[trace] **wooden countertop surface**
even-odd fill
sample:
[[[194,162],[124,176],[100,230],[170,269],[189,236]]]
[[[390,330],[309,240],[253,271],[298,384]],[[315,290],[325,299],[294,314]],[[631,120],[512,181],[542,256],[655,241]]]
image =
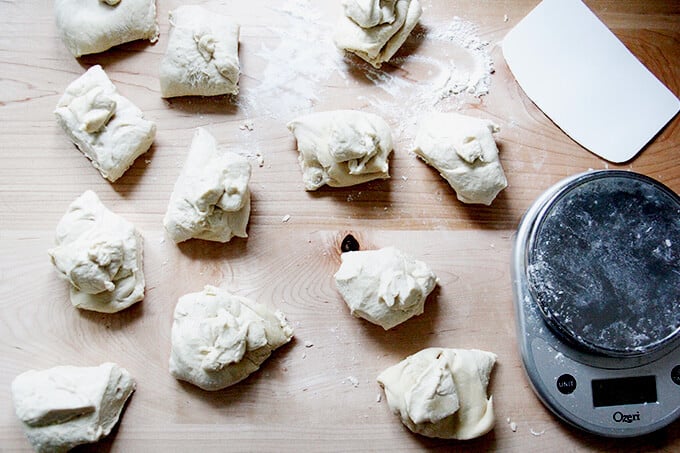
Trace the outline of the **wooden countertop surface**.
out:
[[[680,120],[676,117],[639,156],[624,165],[609,164],[572,142],[526,97],[507,68],[500,49],[501,39],[538,1],[424,1],[425,11],[418,29],[398,55],[398,60],[377,73],[353,58],[343,59],[325,39],[340,12],[336,2],[198,1],[241,22],[241,96],[163,100],[159,95],[158,69],[168,38],[168,11],[185,2],[158,0],[161,34],[158,44],[130,43],[104,53],[75,60],[56,35],[51,1],[0,1],[0,355],[0,452],[30,449],[11,405],[10,382],[20,372],[64,364],[93,365],[112,360],[129,369],[139,384],[113,434],[99,444],[80,451],[254,451],[485,450],[503,451],[680,450],[680,423],[639,439],[613,440],[585,434],[560,422],[536,399],[522,368],[517,346],[510,274],[510,252],[516,227],[525,209],[548,187],[566,177],[589,169],[620,168],[647,174],[680,192]],[[206,284],[220,285],[284,311],[296,329],[295,341],[277,351],[255,375],[235,386],[212,394],[174,380],[167,371],[173,308],[179,295],[200,290]],[[375,380],[379,371],[428,346],[487,349],[499,355],[490,390],[494,397],[498,425],[486,437],[466,442],[432,440],[411,434],[390,412]],[[79,311],[70,306],[66,284],[58,279],[45,252],[54,241],[54,228],[70,202],[86,189],[94,189],[109,208],[136,224],[145,238],[146,297],[143,302],[115,316]],[[207,126],[222,146],[239,149],[253,155],[253,207],[247,240],[236,239],[226,245],[195,240],[177,246],[164,238],[161,221],[195,127]],[[294,139],[284,124],[301,112],[353,107],[383,115],[395,131],[395,151],[391,160],[392,179],[344,189],[303,190]],[[133,100],[158,127],[156,142],[117,183],[107,183],[59,130],[52,113],[65,86],[93,64],[101,64],[123,95]],[[395,245],[427,261],[440,278],[440,287],[429,300],[424,313],[389,332],[351,316],[334,288],[332,276],[339,264],[339,242],[351,231],[365,249]],[[502,127],[497,139],[509,184],[490,207],[462,205],[442,178],[410,153],[414,116],[429,109],[456,110],[493,119]],[[648,68],[678,96],[680,91],[680,4],[676,2],[587,0],[589,6]],[[448,60],[447,43],[435,37],[456,21],[455,15],[478,26],[478,35],[486,42],[495,67],[487,96],[451,95],[431,106],[417,96]],[[304,52],[294,51],[303,42],[310,43]]]

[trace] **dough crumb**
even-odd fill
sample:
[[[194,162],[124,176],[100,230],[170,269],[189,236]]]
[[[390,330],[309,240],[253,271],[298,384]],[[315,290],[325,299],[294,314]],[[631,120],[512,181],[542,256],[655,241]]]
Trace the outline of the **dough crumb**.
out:
[[[359,386],[359,381],[356,377],[352,376],[348,376],[347,379],[352,386],[356,388]]]
[[[283,223],[287,223],[291,218],[292,217],[288,214],[286,214],[286,215],[282,217],[281,222]]]
[[[505,14],[503,18],[504,23],[505,22],[508,22],[508,18],[509,19],[507,14]]]
[[[380,403],[382,399],[382,396],[379,392],[376,397],[376,403]]]
[[[537,437],[543,435],[545,433],[545,429],[540,431],[536,431],[532,428],[531,427],[530,432],[532,435]]]
[[[517,424],[515,422],[511,422],[510,425],[510,429],[511,427],[512,432],[516,432],[517,430]]]
[[[247,120],[249,121],[246,121],[239,126],[239,129],[242,130],[253,131],[254,129],[254,125],[253,121]]]
[[[310,348],[314,346],[314,345],[315,344],[310,341],[306,341],[304,345],[306,348]]]

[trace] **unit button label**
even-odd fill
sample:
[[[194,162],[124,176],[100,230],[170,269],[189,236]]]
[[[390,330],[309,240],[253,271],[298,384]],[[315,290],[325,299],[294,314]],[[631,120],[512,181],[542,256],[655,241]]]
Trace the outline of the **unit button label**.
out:
[[[557,380],[557,388],[559,392],[566,395],[574,392],[577,384],[575,379],[572,375],[568,374],[562,374]]]
[[[676,365],[672,370],[671,373],[671,377],[673,381],[676,385],[680,385],[680,365]]]

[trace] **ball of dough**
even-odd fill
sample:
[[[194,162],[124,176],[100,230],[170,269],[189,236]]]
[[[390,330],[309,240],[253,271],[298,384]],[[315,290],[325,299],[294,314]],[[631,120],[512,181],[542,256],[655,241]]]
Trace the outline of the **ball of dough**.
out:
[[[487,398],[486,393],[490,374],[496,360],[496,355],[487,351],[439,348],[427,348],[409,357],[384,371],[378,376],[377,381],[384,390],[388,404],[393,413],[400,416],[402,423],[413,432],[429,437],[464,440],[478,437],[490,431],[495,424],[492,397]]]
[[[333,187],[345,187],[379,179],[389,178],[388,157],[392,150],[392,140],[389,127],[383,119],[376,115],[364,112],[349,110],[338,110],[310,114],[297,118],[288,124],[288,128],[295,136],[299,153],[298,159],[302,170],[305,189],[311,192],[326,184]]]
[[[247,238],[246,229],[250,213],[250,192],[248,186],[251,175],[251,166],[246,158],[237,154],[219,149],[213,136],[206,129],[198,128],[192,141],[186,161],[174,187],[163,222],[165,229],[171,238],[177,243],[193,238],[222,242],[228,242],[233,236]]]
[[[405,41],[417,23],[422,13],[422,8],[418,0],[343,0],[344,15],[338,23],[334,36],[334,40],[338,48],[355,54],[375,67],[380,68],[381,64],[391,59]]]
[[[149,39],[152,43],[158,41],[159,29],[156,20],[156,9],[155,0],[55,0],[55,11],[57,28],[66,46],[76,58],[86,54],[99,53],[117,45],[136,40]]]
[[[238,54],[239,36],[239,26],[227,17],[210,11],[202,7],[194,5],[186,5],[169,12],[171,28],[167,50],[160,67],[161,94],[165,98],[180,96],[211,96],[227,94],[237,94],[240,69]]]
[[[40,371],[32,370],[21,374],[13,380],[11,390],[16,414],[21,421],[28,439],[36,451],[50,453],[65,452],[78,445],[95,442],[108,435],[118,421],[124,404],[135,389],[135,383],[128,371],[113,363],[105,363],[97,367],[60,366]]]
[[[149,149],[155,137],[156,127],[154,123],[143,118],[143,112],[128,99],[119,94],[117,90],[100,65],[95,65],[68,86],[60,99],[54,112],[59,124],[79,150],[91,161],[93,166],[109,181],[114,182],[123,175],[138,157]]]
[[[507,187],[507,181],[498,156],[498,150],[492,134],[499,131],[499,127],[490,121],[467,116],[456,113],[433,113],[420,120],[413,151],[427,163],[437,169],[456,192],[458,199],[465,203],[477,203],[489,205],[501,190]]]
[[[438,279],[425,263],[416,259],[393,247],[387,247],[379,250],[359,251],[352,251],[341,254],[342,263],[335,275],[336,286],[350,309],[352,315],[365,319],[388,330],[412,317],[423,313],[426,298],[436,286]]]
[[[290,341],[294,331],[280,311],[273,312],[263,305],[212,286],[206,286],[202,292],[188,294],[180,298],[175,308],[171,335],[172,347],[169,363],[170,372],[175,378],[189,382],[205,390],[219,390],[239,382],[258,369],[275,349]]]
[[[115,214],[106,208],[94,192],[87,190],[72,203],[56,228],[56,246],[48,251],[52,262],[61,277],[70,283],[70,298],[73,305],[78,308],[107,313],[118,312],[143,299],[145,283],[143,271],[143,239],[132,223]]]

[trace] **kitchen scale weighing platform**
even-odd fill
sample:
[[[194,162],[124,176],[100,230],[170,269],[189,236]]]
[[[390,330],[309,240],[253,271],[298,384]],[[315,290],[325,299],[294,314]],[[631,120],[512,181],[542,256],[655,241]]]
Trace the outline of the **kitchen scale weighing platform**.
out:
[[[563,420],[588,432],[611,437],[637,436],[662,428],[680,417],[680,197],[662,184],[645,176],[626,171],[604,170],[580,174],[564,180],[546,191],[529,209],[519,225],[512,258],[513,286],[518,328],[518,337],[524,366],[533,388],[544,404]]]

